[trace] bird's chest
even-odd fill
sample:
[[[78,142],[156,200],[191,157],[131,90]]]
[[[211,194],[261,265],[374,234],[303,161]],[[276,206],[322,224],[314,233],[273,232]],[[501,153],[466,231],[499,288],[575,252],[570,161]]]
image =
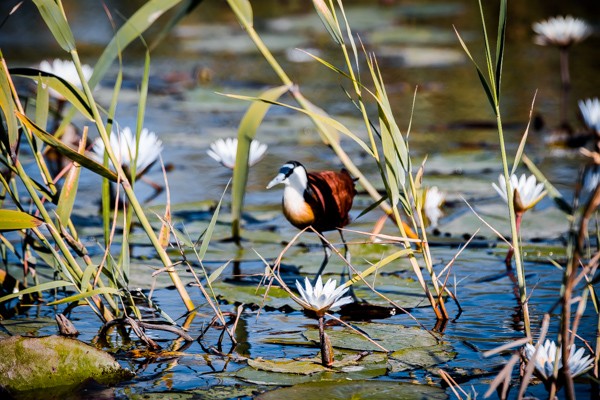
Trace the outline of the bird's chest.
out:
[[[283,212],[286,218],[296,227],[302,229],[313,224],[315,220],[315,216],[313,211],[309,204],[305,201],[303,191],[301,192],[294,188],[289,187],[284,190],[283,201]]]

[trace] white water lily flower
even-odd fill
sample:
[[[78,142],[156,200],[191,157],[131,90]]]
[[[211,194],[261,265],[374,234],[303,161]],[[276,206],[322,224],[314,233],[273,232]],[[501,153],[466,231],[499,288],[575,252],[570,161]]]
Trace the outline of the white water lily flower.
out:
[[[348,291],[348,287],[344,288],[344,286],[336,287],[336,280],[329,279],[324,286],[322,282],[321,276],[319,275],[314,287],[311,284],[308,278],[305,278],[305,288],[303,288],[299,281],[296,281],[296,286],[301,296],[302,300],[299,304],[308,310],[314,311],[319,316],[323,315],[330,309],[354,302],[351,296],[341,297]]]
[[[515,210],[523,212],[533,207],[545,196],[544,185],[543,183],[538,183],[534,175],[532,175],[527,178],[523,173],[519,179],[514,173],[510,178],[511,188],[517,192],[518,196],[515,196]],[[508,202],[507,190],[504,175],[500,174],[498,179],[499,185],[492,183],[492,185],[505,202]]]
[[[545,46],[552,45],[562,47],[566,47],[576,43],[580,42],[586,38],[592,33],[592,29],[585,21],[569,16],[558,16],[543,21],[537,22],[533,24],[533,30],[537,35],[534,40],[536,44]]]
[[[540,345],[534,361],[536,370],[539,376],[545,380],[553,375],[554,367],[555,363],[558,362],[558,369],[563,367],[561,349],[557,347],[554,341],[546,339],[542,346]],[[593,358],[589,355],[583,357],[586,349],[580,348],[577,352],[574,344],[570,351],[568,362],[569,370],[572,377],[575,377],[584,373],[592,367],[593,363]],[[525,355],[528,361],[532,361],[535,351],[535,347],[529,343],[525,345]]]
[[[219,139],[212,143],[207,153],[209,156],[226,167],[232,169],[235,167],[235,163],[237,150],[238,140],[237,138],[229,138],[225,139]],[[251,141],[248,163],[250,167],[259,162],[264,156],[268,146],[255,140]]]
[[[140,132],[139,146],[136,158],[136,138],[129,127],[125,127],[116,134],[111,131],[110,140],[110,146],[123,167],[131,168],[132,159],[136,159],[136,174],[143,173],[151,164],[157,160],[163,148],[162,141],[158,139],[157,135],[145,128]],[[93,150],[99,159],[103,158],[105,149],[104,142],[98,137],[94,142],[93,146]]]
[[[445,200],[445,194],[440,191],[436,185],[427,189],[425,196],[424,209],[425,214],[430,223],[431,227],[436,227],[439,219],[443,214],[440,208]]]
[[[81,89],[82,88],[82,84],[73,61],[67,60],[55,59],[51,62],[45,60],[40,63],[39,68],[42,71],[51,73],[65,80],[71,84]],[[92,77],[93,69],[88,65],[84,64],[82,67],[82,72],[87,82]],[[50,88],[49,91],[50,96],[60,100],[65,100],[65,97],[54,89]]]
[[[589,129],[593,130],[597,133],[600,133],[600,101],[597,97],[593,99],[580,100],[578,103],[579,108],[585,123]]]

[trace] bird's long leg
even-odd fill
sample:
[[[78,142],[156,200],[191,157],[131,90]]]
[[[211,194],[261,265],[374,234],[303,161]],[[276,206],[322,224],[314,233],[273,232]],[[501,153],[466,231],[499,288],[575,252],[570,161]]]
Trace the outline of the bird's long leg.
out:
[[[313,280],[312,284],[314,286],[318,278],[322,273],[328,262],[331,255],[331,250],[329,246],[329,244],[325,239],[321,237],[321,241],[324,251],[324,258],[320,267],[316,275]]]
[[[344,248],[344,258],[346,259],[347,263],[342,274],[341,283],[345,282],[345,276],[347,275],[349,281],[352,278],[350,266],[351,260],[351,254],[348,247],[347,242],[346,242],[341,229],[338,229]],[[348,294],[350,294],[354,300],[354,301],[358,302],[359,300],[354,291],[354,286],[350,284]]]
[[[344,247],[344,258],[346,259],[347,263],[344,269],[344,271],[342,275],[342,281],[344,281],[344,277],[347,275],[349,281],[351,277],[350,267],[347,265],[351,263],[351,254],[350,254],[348,246],[343,235],[342,229],[338,229],[338,231]]]

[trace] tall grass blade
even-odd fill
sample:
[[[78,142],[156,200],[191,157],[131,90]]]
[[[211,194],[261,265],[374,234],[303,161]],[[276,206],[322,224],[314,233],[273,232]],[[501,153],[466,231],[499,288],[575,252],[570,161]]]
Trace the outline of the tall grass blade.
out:
[[[117,175],[111,171],[90,158],[77,152],[61,142],[60,140],[39,127],[25,115],[18,112],[16,114],[19,120],[40,139],[47,144],[55,148],[57,151],[73,161],[77,162],[86,168],[112,181],[117,181]]]
[[[54,0],[33,0],[46,24],[52,33],[59,45],[68,53],[72,52],[76,47],[73,35],[59,0],[58,1]]]
[[[253,11],[249,0],[229,0],[229,5],[237,10],[236,14],[244,20],[243,23],[251,28],[253,25]]]
[[[204,1],[202,0],[184,0],[184,3],[178,9],[168,22],[165,25],[154,39],[149,48],[151,50],[155,49],[168,35],[173,29],[182,19],[188,15],[199,5]]]
[[[456,34],[459,41],[464,51],[475,67],[479,78],[483,88],[485,92],[491,107],[495,110],[495,96],[493,95],[493,91],[489,83],[486,79],[481,69],[477,63],[472,56],[467,46],[458,32],[454,26],[455,35]]]
[[[84,93],[79,89],[64,79],[49,72],[38,70],[39,69],[21,67],[23,68],[11,68],[10,70],[11,74],[29,78],[35,81],[40,81],[45,85],[55,90],[67,99],[66,100],[70,103],[88,119],[92,121],[94,120],[91,109]]]
[[[4,57],[0,51],[0,108],[4,116],[3,120],[5,120],[7,136],[1,138],[5,143],[7,148],[11,149],[11,153],[15,151],[18,139],[18,126],[15,114],[15,106],[12,93],[13,93],[12,84],[7,66]]]
[[[256,134],[256,132],[272,103],[258,101],[254,101],[247,110],[240,123],[238,130],[238,141],[235,167],[233,173],[232,200],[232,235],[236,240],[240,238],[241,230],[241,217],[249,170],[249,161],[250,145]],[[278,87],[269,89],[259,96],[270,101],[275,101],[290,89],[287,85],[283,85]]]
[[[199,251],[197,253],[197,257],[199,261],[203,260],[207,250],[208,250],[208,246],[213,234],[214,228],[218,219],[219,212],[226,192],[230,182],[229,181],[213,213],[213,215],[204,235],[202,241]]]
[[[318,15],[326,29],[332,38],[338,45],[342,45],[344,42],[342,34],[340,28],[335,19],[331,11],[327,5],[324,0],[313,0],[313,4],[316,10]]]
[[[373,151],[364,142],[364,141],[357,136],[345,126],[335,119],[321,113],[313,112],[307,109],[297,107],[287,104],[275,101],[248,96],[229,94],[225,95],[229,97],[249,101],[260,100],[268,103],[281,106],[307,115],[313,119],[323,124],[344,134],[357,143],[365,152],[371,156],[374,156]]]
[[[56,213],[62,226],[67,226],[71,215],[77,194],[80,174],[81,172],[81,168],[79,164],[74,162],[71,166],[63,185],[60,194],[57,205]],[[78,151],[82,156],[85,151],[85,145],[87,138],[87,128],[84,128],[84,132],[80,142]]]
[[[112,295],[116,295],[120,294],[120,289],[115,288],[111,287],[104,287],[100,288],[91,290],[57,300],[47,303],[50,306],[74,302],[85,299],[88,299],[98,295],[105,295],[103,296]]]
[[[539,182],[543,182],[546,190],[550,198],[554,201],[558,208],[564,212],[568,215],[572,215],[574,211],[571,205],[566,201],[562,195],[551,183],[545,176],[537,167],[533,161],[525,154],[523,154],[522,159],[525,165],[536,178]]]
[[[49,110],[49,92],[47,87],[40,81],[38,81],[36,96],[35,121],[36,124],[44,129],[47,129],[47,125]]]
[[[61,287],[65,287],[74,286],[74,284],[70,282],[61,280],[54,281],[48,282],[28,288],[15,293],[0,297],[0,303],[15,298],[19,297],[23,295],[28,294],[49,290]]]
[[[141,35],[162,15],[170,9],[184,0],[151,0],[147,2],[126,21],[121,27],[107,46],[95,65],[93,74],[89,81],[89,85],[92,89],[98,84],[108,70],[112,63],[127,46]]]
[[[497,99],[499,104],[501,92],[501,81],[503,61],[504,57],[505,37],[507,21],[507,0],[501,0],[500,5],[499,18],[498,31],[496,45],[496,54],[495,63],[496,61],[495,70],[495,85],[497,93]]]
[[[22,211],[2,209],[0,209],[0,232],[24,229],[28,229],[40,226],[45,222],[37,218],[36,217]]]

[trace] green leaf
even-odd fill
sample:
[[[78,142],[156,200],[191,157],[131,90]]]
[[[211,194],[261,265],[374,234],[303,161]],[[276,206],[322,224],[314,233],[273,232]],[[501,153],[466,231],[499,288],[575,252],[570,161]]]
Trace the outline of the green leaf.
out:
[[[70,53],[71,51],[75,50],[75,41],[72,33],[59,0],[57,4],[56,0],[33,0],[46,24],[52,33],[59,45],[66,51]]]
[[[253,11],[249,0],[227,0],[230,6],[236,13],[240,17],[244,19],[244,25],[252,27],[253,25]]]
[[[475,67],[477,71],[478,76],[483,87],[489,102],[495,114],[496,106],[496,99],[492,93],[492,89],[489,82],[486,79],[482,71],[479,66],[474,59],[471,54],[462,38],[456,29],[454,28],[455,32],[464,51]]]
[[[4,115],[3,119],[6,124],[7,138],[1,138],[11,150],[11,153],[15,151],[18,139],[18,129],[17,120],[15,116],[15,105],[12,94],[12,87],[9,72],[1,52],[0,53],[0,108]]]
[[[232,201],[232,235],[235,239],[240,237],[240,224],[249,170],[249,156],[251,143],[271,104],[259,101],[254,101],[250,106],[241,121],[238,130],[238,142],[235,166],[233,174]],[[272,88],[262,93],[259,97],[272,101],[276,100],[289,90],[288,86],[284,85],[278,87]]]
[[[46,129],[47,125],[49,110],[49,94],[48,87],[39,80],[37,85],[37,89],[35,113],[35,121],[37,125]]]
[[[523,162],[539,182],[543,182],[548,194],[556,204],[560,210],[564,211],[566,214],[571,215],[573,214],[573,209],[567,202],[561,194],[550,182],[527,155],[523,154],[522,158]]]
[[[505,41],[505,36],[507,21],[507,0],[501,0],[500,5],[499,20],[498,27],[496,55],[495,78],[495,86],[497,89],[497,98],[499,103],[500,98],[501,84],[502,68],[503,64]]]
[[[197,255],[199,261],[203,260],[205,255],[215,227],[218,217],[221,205],[226,192],[229,185],[229,181],[228,183],[221,197],[221,198],[214,211],[210,222],[203,236],[201,245]]]
[[[327,115],[296,107],[283,103],[254,97],[229,94],[225,94],[226,96],[243,100],[250,101],[258,100],[284,107],[307,115],[316,121],[320,122],[344,134],[356,142],[370,156],[374,157],[373,151],[357,136],[345,126],[343,124]]]
[[[88,119],[92,121],[94,120],[91,107],[90,107],[85,95],[81,90],[69,82],[62,78],[49,72],[43,71],[33,68],[11,68],[10,72],[14,75],[22,76],[39,82],[40,81],[45,85],[55,90],[59,93]]]
[[[345,44],[342,35],[341,30],[332,13],[328,6],[326,4],[324,0],[313,0],[313,4],[316,10],[318,15],[326,29],[329,33],[333,40],[339,45]]]
[[[27,213],[21,211],[0,209],[0,231],[10,231],[14,230],[34,228],[39,226],[45,222]]]
[[[34,293],[57,288],[62,287],[74,286],[74,283],[59,280],[57,281],[53,281],[41,284],[19,291],[19,292],[7,295],[0,298],[0,303],[20,296],[26,294]]]
[[[78,163],[72,163],[69,171],[62,187],[57,205],[56,213],[62,225],[67,226],[71,215],[77,194],[81,168]],[[80,152],[85,151],[85,144],[86,137],[84,136],[80,145]]]
[[[79,301],[79,300],[89,298],[98,295],[104,295],[119,294],[120,290],[116,288],[108,287],[100,288],[83,292],[57,300],[48,303],[49,306],[67,303]]]
[[[97,85],[108,70],[113,62],[130,43],[142,35],[154,22],[158,18],[170,9],[184,0],[149,0],[125,22],[118,31],[106,48],[98,60],[94,68],[94,72],[89,81],[90,88],[94,88]]]
[[[117,175],[113,172],[90,158],[77,152],[64,144],[58,139],[45,131],[39,127],[25,115],[17,112],[16,114],[20,121],[40,139],[48,145],[54,147],[57,151],[73,161],[78,163],[87,169],[100,175],[114,182],[117,182]]]

